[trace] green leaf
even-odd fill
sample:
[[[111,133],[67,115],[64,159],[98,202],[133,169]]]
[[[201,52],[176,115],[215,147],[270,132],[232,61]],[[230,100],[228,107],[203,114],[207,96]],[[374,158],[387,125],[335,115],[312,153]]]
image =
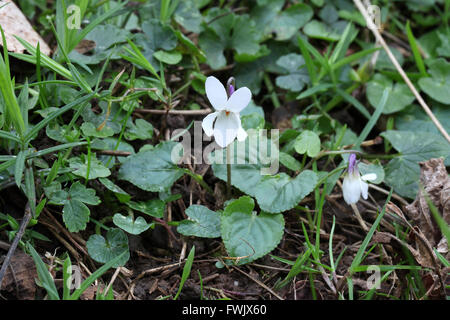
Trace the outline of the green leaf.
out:
[[[278,170],[278,149],[272,141],[263,139],[253,130],[249,130],[247,139],[243,142],[235,141],[227,147],[236,150],[245,150],[245,152],[240,152],[234,151],[234,155],[231,166],[231,184],[243,192],[256,198],[261,209],[268,212],[276,213],[292,209],[300,201],[314,189],[317,182],[317,176],[314,172],[307,170],[293,178],[283,172],[277,174],[273,174],[275,169]],[[226,156],[224,150],[217,150],[210,155],[210,159],[214,173],[220,180],[227,181],[227,165],[218,163],[220,162],[225,163]],[[260,147],[267,144],[267,154]]]
[[[125,255],[116,263],[112,266],[115,267],[124,266],[130,257],[128,243],[128,238],[126,234],[120,229],[116,228],[112,228],[107,231],[106,239],[102,236],[98,234],[95,234],[90,237],[87,242],[86,245],[88,252],[92,259],[100,263],[106,263],[111,260],[125,253]]]
[[[69,161],[69,165],[72,170],[72,173],[81,177],[86,178],[87,174],[88,167],[89,165],[89,180],[94,179],[101,177],[107,177],[112,174],[109,169],[103,165],[101,161],[98,160],[95,156],[95,154],[91,154],[90,164],[89,161],[88,156],[85,156],[83,160],[78,157],[71,158]]]
[[[25,168],[25,162],[28,151],[29,150],[21,150],[17,155],[15,165],[15,169],[14,173],[16,185],[20,188],[21,188],[21,183]]]
[[[172,160],[172,150],[179,144],[177,143],[169,141],[170,142],[163,142],[152,149],[138,153],[127,158],[127,159],[122,165],[118,174],[119,179],[126,180],[144,190],[154,192],[166,191],[184,174],[184,170],[178,167]]]
[[[312,38],[323,39],[323,40],[332,41],[336,41],[340,39],[340,34],[330,26],[320,21],[316,20],[313,20],[308,23],[305,26],[303,30],[305,34]]]
[[[113,221],[116,226],[131,234],[136,235],[140,234],[148,229],[148,228],[152,225],[147,223],[145,219],[139,215],[134,221],[132,216],[124,216],[120,213],[116,213],[113,217]]]
[[[174,65],[180,62],[182,58],[182,54],[178,51],[171,51],[169,52],[161,50],[157,50],[153,55],[156,59],[162,62],[170,65]]]
[[[186,260],[185,266],[184,266],[178,291],[177,292],[173,300],[177,300],[178,296],[179,296],[184,285],[190,274],[193,262],[195,255],[195,245],[193,245]]]
[[[447,105],[450,104],[450,63],[443,58],[438,58],[429,63],[429,70],[430,77],[421,78],[418,83],[421,89],[429,96],[433,99]]]
[[[258,34],[257,34],[254,21],[250,19],[248,15],[239,15],[231,14],[225,9],[212,8],[208,14],[208,19],[213,20],[199,36],[199,46],[205,53],[208,63],[214,70],[223,67],[226,63],[224,52],[227,48],[235,51],[234,61],[243,62],[253,61],[262,55],[268,53],[263,51],[259,44]],[[213,19],[222,15],[226,14],[219,19]]]
[[[441,134],[433,122],[427,114],[423,110],[419,105],[413,105],[412,107],[405,110],[400,113],[395,117],[395,121],[396,129],[404,131],[418,131],[434,133],[438,135]],[[437,119],[450,119],[450,108],[443,105],[435,104],[432,110]],[[447,132],[450,132],[450,121],[441,121],[442,125]]]
[[[75,200],[70,200],[64,205],[63,210],[63,220],[67,228],[71,232],[77,232],[86,228],[86,225],[89,220],[90,212],[89,208],[82,202],[78,200],[74,199]]]
[[[176,22],[182,26],[188,31],[196,33],[200,33],[201,29],[201,24],[203,17],[197,7],[198,1],[192,0],[185,0],[180,2],[174,14],[174,18]]]
[[[280,162],[289,169],[295,171],[299,171],[301,168],[301,164],[299,161],[289,154],[284,152],[280,152],[279,156],[280,158]]]
[[[255,20],[256,24],[256,28],[261,37],[269,37],[273,31],[276,35],[276,40],[281,41],[290,39],[293,35],[311,19],[313,15],[313,11],[311,7],[303,3],[293,4],[283,11],[284,1],[282,0],[272,0],[265,3],[259,3],[251,12],[252,20]]]
[[[153,217],[159,218],[163,218],[165,209],[165,202],[159,199],[152,199],[145,202],[138,202],[130,201],[126,204],[134,210],[136,210],[146,214]]]
[[[141,26],[143,33],[135,35],[135,41],[137,45],[143,48],[142,52],[146,59],[158,70],[159,63],[153,59],[153,53],[160,49],[167,51],[175,49],[177,42],[177,38],[173,30],[169,25],[163,25],[159,19],[152,19],[143,22]]]
[[[229,204],[222,215],[221,224],[221,232],[223,241],[228,254],[232,257],[239,257],[236,264],[244,264],[255,260],[263,256],[273,250],[278,244],[283,236],[284,226],[283,214],[273,214],[262,212],[259,214],[253,211],[254,203],[253,199],[247,196],[243,196]]]
[[[178,232],[186,236],[192,236],[208,238],[215,238],[220,237],[220,214],[211,210],[204,206],[200,205],[192,205],[184,211],[189,218],[190,219],[181,221],[177,228]]]
[[[106,178],[99,178],[99,181],[109,190],[115,194],[115,195],[121,203],[126,203],[130,201],[131,197],[130,195],[110,180]]]
[[[314,132],[309,130],[305,130],[296,138],[295,142],[294,147],[297,153],[301,154],[305,154],[305,153],[310,157],[315,157],[320,151],[321,142],[319,136]]]
[[[134,124],[131,122],[124,134],[125,139],[132,141],[137,139],[144,140],[151,139],[153,136],[153,131],[154,129],[152,124],[147,121],[143,119],[137,119]]]
[[[79,51],[75,50],[69,53],[69,57],[72,62],[83,64],[97,64],[106,59],[110,56],[110,59],[116,59],[121,58],[117,50],[113,54],[114,46],[124,43],[130,35],[129,31],[115,26],[111,24],[104,25],[97,25],[84,39],[87,45],[83,46],[78,46],[80,47]]]
[[[96,205],[100,203],[100,199],[95,194],[95,190],[93,189],[87,188],[78,181],[73,183],[68,192],[63,190],[56,191],[50,194],[52,203],[63,205],[63,221],[70,232],[77,232],[86,228],[86,225],[89,220],[90,210],[84,203],[92,205]]]
[[[305,65],[305,61],[302,56],[294,53],[290,53],[290,54],[282,56],[277,60],[276,64],[284,69],[287,75],[278,76],[276,79],[276,84],[281,88],[289,90],[295,92],[299,92],[303,89],[305,85],[309,83],[309,78],[308,71],[304,68],[299,68]]]
[[[378,106],[382,96],[384,90],[387,89],[389,93],[388,95],[388,99],[383,110],[383,114],[389,114],[400,111],[409,105],[415,100],[414,96],[409,89],[406,84],[402,83],[393,83],[390,79],[385,76],[380,74],[376,74],[371,81],[367,82],[367,97],[371,105],[375,108]]]
[[[371,173],[375,173],[377,176],[376,180],[369,181],[373,184],[378,184],[384,181],[385,173],[383,167],[379,162],[377,159],[377,162],[368,164],[362,162],[358,163],[358,168],[361,175],[363,175]]]
[[[89,122],[84,122],[80,127],[84,135],[90,137],[97,137],[102,138],[112,136],[114,135],[114,130],[108,126],[104,126],[101,130],[97,130],[97,128],[93,123]]]
[[[442,136],[426,132],[421,132],[393,130],[389,130],[380,134],[390,142],[395,149],[401,153],[401,155],[391,160],[385,168],[386,174],[385,181],[388,185],[393,187],[395,192],[402,196],[414,199],[418,190],[418,184],[420,176],[420,169],[419,162],[440,157],[448,158],[450,154],[450,147],[448,143]]]
[[[40,281],[46,290],[50,299],[53,300],[60,300],[60,298],[57,290],[52,276],[41,258],[32,245],[28,241],[26,245],[28,251],[32,257],[36,266],[37,273]]]

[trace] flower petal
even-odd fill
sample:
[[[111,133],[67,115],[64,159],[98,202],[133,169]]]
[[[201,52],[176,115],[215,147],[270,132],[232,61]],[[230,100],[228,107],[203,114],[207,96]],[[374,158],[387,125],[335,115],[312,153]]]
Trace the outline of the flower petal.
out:
[[[343,188],[343,197],[347,204],[352,204],[358,202],[361,192],[361,186],[359,176],[358,176],[351,174],[347,174],[344,178],[343,185],[342,190]]]
[[[239,117],[235,113],[229,112],[228,114],[222,110],[217,117],[214,127],[214,135],[216,143],[221,147],[224,148],[234,141],[237,135],[240,125]]]
[[[361,193],[363,198],[366,199],[368,198],[368,184],[362,180],[360,180],[360,187]]]
[[[206,79],[205,84],[205,88],[207,97],[214,109],[219,111],[224,109],[228,99],[227,94],[225,88],[219,80],[213,76],[210,76]]]
[[[213,127],[214,120],[215,120],[219,113],[220,112],[214,112],[209,114],[203,119],[202,123],[202,127],[205,132],[206,135],[209,136],[213,135],[214,132]]]
[[[361,177],[362,180],[367,181],[372,181],[377,179],[377,175],[374,173],[368,173],[370,174],[366,174]]]
[[[238,141],[244,141],[246,139],[248,135],[244,128],[242,126],[241,120],[239,114],[236,114],[239,121],[239,128],[237,133],[237,137]]]
[[[243,128],[244,127],[239,127],[237,134],[237,137],[238,141],[243,141],[247,138],[248,134],[247,133]]]
[[[226,103],[225,109],[226,109],[233,112],[238,113],[246,107],[249,103],[251,99],[251,91],[246,87],[241,87],[232,94]]]

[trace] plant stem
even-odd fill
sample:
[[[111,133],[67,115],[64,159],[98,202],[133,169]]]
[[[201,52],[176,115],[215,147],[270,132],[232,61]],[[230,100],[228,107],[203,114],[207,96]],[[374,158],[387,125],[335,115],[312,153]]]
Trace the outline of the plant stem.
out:
[[[230,154],[230,150],[228,146],[226,149],[226,154],[227,172],[227,198],[230,199],[231,199],[231,162],[230,158],[231,158]]]
[[[208,184],[204,181],[202,176],[193,172],[188,169],[185,169],[185,173],[186,173],[196,180],[206,191],[212,195],[214,194],[213,190],[210,188]]]
[[[275,108],[277,108],[281,106],[281,104],[279,100],[275,91],[274,92],[274,87],[267,73],[265,73],[264,76],[264,82],[270,95],[272,102]]]

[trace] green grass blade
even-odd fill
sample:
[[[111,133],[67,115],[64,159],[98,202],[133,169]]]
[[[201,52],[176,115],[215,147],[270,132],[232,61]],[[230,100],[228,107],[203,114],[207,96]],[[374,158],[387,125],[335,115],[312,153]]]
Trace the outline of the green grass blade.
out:
[[[93,97],[95,93],[94,92],[89,94],[88,94],[72,102],[61,108],[57,111],[52,113],[42,120],[35,126],[28,133],[25,138],[25,141],[28,142],[44,127],[50,122],[54,119],[78,105],[80,105],[89,100]]]
[[[186,260],[181,279],[179,288],[175,297],[174,296],[174,300],[178,300],[177,299],[179,295],[180,294],[185,282],[188,278],[190,274],[193,262],[195,255],[195,246],[193,246]]]
[[[428,75],[426,71],[424,63],[421,55],[419,49],[418,45],[414,36],[411,29],[409,19],[406,24],[406,31],[408,39],[414,58],[417,67],[422,77],[427,77]]]
[[[371,119],[371,116],[369,112],[363,104],[362,104],[355,98],[354,97],[343,90],[337,87],[336,90],[339,95],[345,100],[349,103],[353,105],[361,114],[369,120]]]
[[[370,132],[373,128],[381,115],[382,112],[386,104],[388,98],[389,92],[387,89],[385,89],[381,98],[379,104],[376,108],[375,111],[366,125],[355,143],[355,148],[359,148],[360,144],[366,139]]]
[[[60,298],[53,279],[50,273],[39,255],[30,243],[27,243],[27,249],[30,253],[35,263],[39,280],[46,290],[50,299],[53,300],[60,300]]]
[[[389,202],[391,198],[392,194],[392,188],[388,196],[381,212],[378,216],[377,218],[368,232],[365,238],[357,252],[355,256],[349,269],[350,276],[351,276],[356,272],[356,268],[360,265],[363,260],[364,254],[376,229],[380,223],[382,218],[383,218],[386,211],[386,206]]]
[[[121,254],[108,262],[98,269],[82,282],[81,286],[73,292],[69,299],[70,300],[78,300],[82,293],[97,279],[101,276],[125,256],[128,252],[129,251],[126,251]]]

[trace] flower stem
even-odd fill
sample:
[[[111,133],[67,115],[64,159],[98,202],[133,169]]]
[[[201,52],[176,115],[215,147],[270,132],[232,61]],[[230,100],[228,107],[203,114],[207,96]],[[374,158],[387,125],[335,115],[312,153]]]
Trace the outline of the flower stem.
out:
[[[227,173],[227,198],[230,199],[231,199],[231,163],[230,158],[231,158],[230,154],[230,150],[228,146],[226,149],[226,155]]]

